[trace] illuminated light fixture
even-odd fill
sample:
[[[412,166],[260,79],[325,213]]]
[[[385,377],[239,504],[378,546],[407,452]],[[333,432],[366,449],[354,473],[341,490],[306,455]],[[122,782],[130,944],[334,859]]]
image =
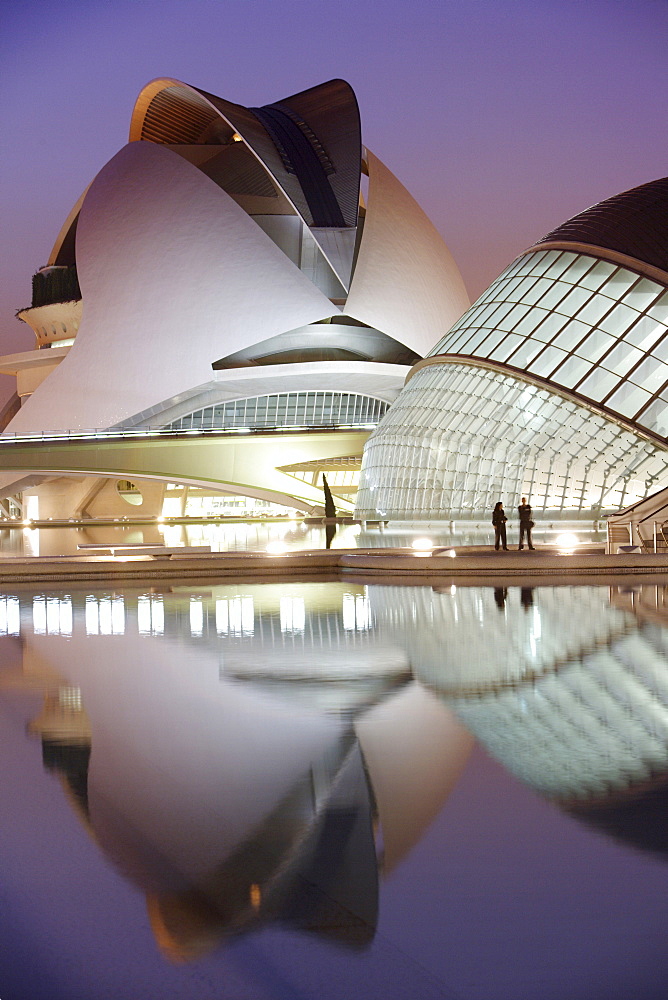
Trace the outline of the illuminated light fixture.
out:
[[[29,518],[25,518],[22,523],[26,527],[31,527],[33,523],[31,519]]]
[[[271,555],[283,555],[288,551],[287,546],[282,542],[277,540],[269,542],[266,548],[266,552]]]
[[[579,538],[573,533],[566,532],[557,536],[556,543],[559,548],[563,550],[571,550],[579,544]]]
[[[232,141],[237,142],[243,141],[241,136],[238,132],[234,132],[232,136]]]
[[[159,524],[164,524],[165,522],[165,517],[163,516],[159,516],[156,518],[156,522]]]
[[[446,555],[451,558],[455,558],[456,556],[456,552],[454,549],[450,549],[447,553],[443,553]]]
[[[430,550],[433,548],[433,544],[432,540],[426,537],[420,537],[415,539],[412,543],[412,549],[420,551]]]

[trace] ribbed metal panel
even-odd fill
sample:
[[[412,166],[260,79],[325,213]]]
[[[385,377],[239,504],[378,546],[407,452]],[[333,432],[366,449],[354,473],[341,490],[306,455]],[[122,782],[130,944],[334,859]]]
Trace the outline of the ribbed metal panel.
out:
[[[539,243],[556,242],[571,242],[607,248],[668,272],[668,176],[637,187],[594,205],[546,235]]]
[[[251,108],[267,130],[280,154],[287,172],[296,174],[309,206],[314,226],[344,228],[345,222],[325,168],[325,163],[331,164],[319,142],[306,123],[295,121],[292,115],[286,114],[279,105],[270,105],[262,108]]]
[[[361,166],[361,131],[358,107],[354,93],[346,82],[336,79],[256,110],[232,103],[207,92],[174,82],[160,89],[151,97],[152,90],[169,80],[156,80],[143,91],[135,109],[131,137],[168,145],[227,144],[237,131],[268,170],[309,227],[354,228],[357,223]],[[283,140],[291,138],[290,153]]]
[[[335,79],[277,102],[280,108],[290,110],[302,120],[315,138],[316,148],[340,207],[347,226],[355,226],[357,222],[361,165],[361,131],[359,111],[355,95],[351,87],[343,80]],[[327,167],[329,163],[333,168],[333,172]]]
[[[236,142],[221,148],[220,152],[202,165],[201,170],[232,196],[249,196],[278,199],[278,193],[267,171],[242,142]]]
[[[271,173],[308,225],[313,225],[313,220],[308,204],[296,175],[288,173],[275,145],[265,128],[254,114],[247,108],[237,105],[211,94],[201,91],[204,96],[220,111],[247,143]]]
[[[149,105],[144,118],[141,135],[142,139],[162,144],[189,144],[201,141],[201,137],[207,128],[217,117],[213,109],[192,90],[180,87],[172,87],[158,92]]]

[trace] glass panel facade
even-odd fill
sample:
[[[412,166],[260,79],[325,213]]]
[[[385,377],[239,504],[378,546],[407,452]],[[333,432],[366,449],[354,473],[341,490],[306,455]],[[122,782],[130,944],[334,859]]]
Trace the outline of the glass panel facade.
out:
[[[668,363],[668,293],[663,286],[635,272],[586,254],[554,250],[529,253],[512,264],[484,293],[473,308],[459,320],[454,330],[448,332],[430,353],[434,355],[463,353],[502,364],[506,363],[566,390],[573,390],[627,419],[638,387],[653,395],[665,382],[661,363]],[[645,425],[641,412],[637,424],[656,433],[656,421]],[[656,412],[645,407],[647,414]]]
[[[350,393],[315,391],[286,393],[233,400],[201,408],[179,418],[166,425],[166,429],[177,431],[184,430],[223,430],[241,427],[256,428],[283,426],[337,426],[355,424],[376,425],[387,409],[389,404],[376,398]]]
[[[523,495],[529,497],[535,514],[597,517],[604,511],[616,510],[649,494],[668,473],[667,450],[570,399],[506,374],[462,363],[432,365],[415,373],[366,445],[357,500],[357,515],[364,518],[442,519],[449,516],[489,519],[494,502],[500,499],[511,510]],[[657,399],[645,409],[644,420],[661,435],[668,431],[668,403]],[[650,396],[639,387],[629,387],[625,398],[618,401],[619,407],[639,409]]]

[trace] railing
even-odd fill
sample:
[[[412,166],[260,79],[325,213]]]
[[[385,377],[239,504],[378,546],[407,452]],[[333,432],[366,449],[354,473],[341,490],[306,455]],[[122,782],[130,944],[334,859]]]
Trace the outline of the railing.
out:
[[[643,552],[655,554],[668,551],[668,522],[654,520],[650,522],[645,521],[641,523],[651,526],[651,537],[646,537],[640,532],[638,523],[629,522],[614,524],[608,523],[608,544],[607,549],[609,553],[616,553],[620,547],[628,551],[632,548],[642,548]]]
[[[276,425],[257,427],[211,428],[193,428],[177,430],[169,428],[142,428],[110,429],[101,428],[47,431],[28,434],[10,433],[5,432],[0,434],[0,446],[19,444],[77,441],[120,440],[135,438],[169,438],[176,439],[197,436],[225,436],[285,433],[309,433],[327,431],[370,431],[376,429],[377,423],[357,424],[322,424]]]
[[[657,522],[656,520],[652,522],[652,535],[651,539],[646,539],[638,532],[641,542],[644,551],[656,553],[668,551],[668,523],[664,522]]]

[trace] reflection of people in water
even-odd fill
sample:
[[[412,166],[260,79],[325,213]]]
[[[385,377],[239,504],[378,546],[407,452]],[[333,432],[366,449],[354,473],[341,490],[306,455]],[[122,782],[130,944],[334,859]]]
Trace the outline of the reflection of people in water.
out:
[[[533,605],[533,588],[522,587],[520,593],[520,602],[524,609],[528,611]]]
[[[502,611],[505,609],[505,603],[507,596],[508,592],[507,588],[498,587],[494,589],[494,598],[498,608]]]

